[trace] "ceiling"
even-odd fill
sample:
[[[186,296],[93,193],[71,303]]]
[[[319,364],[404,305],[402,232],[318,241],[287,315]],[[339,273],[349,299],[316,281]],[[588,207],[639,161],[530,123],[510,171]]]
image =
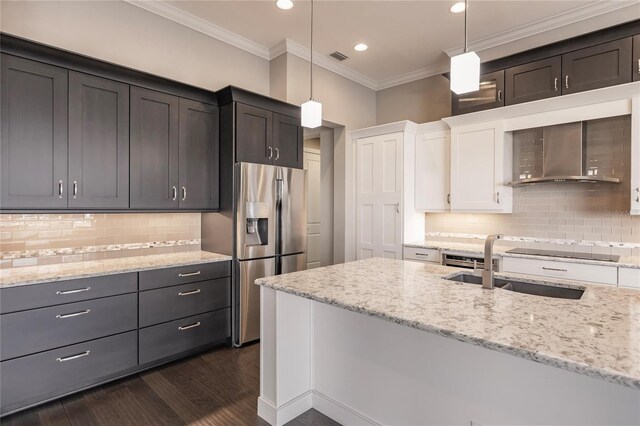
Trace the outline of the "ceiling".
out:
[[[337,50],[350,57],[339,64],[377,89],[447,71],[449,53],[459,50],[463,43],[464,14],[451,14],[448,9],[455,1],[364,1],[315,0],[315,32],[314,49],[325,56]],[[500,1],[488,0],[471,0],[468,19],[469,46],[478,51],[482,61],[491,59],[620,23],[640,18],[640,1],[612,1],[576,0],[567,1],[521,0]],[[166,10],[172,10],[182,17],[195,17],[200,26],[209,23],[249,40],[267,51],[286,39],[305,48],[309,48],[309,29],[310,1],[294,0],[294,7],[287,11],[278,9],[273,0],[193,1],[163,1]],[[352,47],[361,41],[370,45],[366,52],[355,52]],[[328,66],[333,59],[324,58]]]

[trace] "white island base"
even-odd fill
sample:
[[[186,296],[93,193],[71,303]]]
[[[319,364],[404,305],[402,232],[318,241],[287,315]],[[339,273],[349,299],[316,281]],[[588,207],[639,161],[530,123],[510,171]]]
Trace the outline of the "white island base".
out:
[[[258,415],[272,425],[281,425],[312,408],[345,425],[636,425],[640,424],[640,390],[594,378],[376,318],[267,288],[261,286],[261,380]]]

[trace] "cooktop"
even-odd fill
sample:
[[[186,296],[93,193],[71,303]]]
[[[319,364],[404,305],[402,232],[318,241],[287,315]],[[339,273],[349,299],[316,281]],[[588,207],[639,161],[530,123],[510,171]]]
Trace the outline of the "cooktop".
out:
[[[516,248],[506,251],[508,253],[543,256],[559,257],[564,258],[579,259],[614,262],[618,262],[620,257],[617,255],[597,254],[574,252],[568,252],[552,250],[548,250],[525,248]]]

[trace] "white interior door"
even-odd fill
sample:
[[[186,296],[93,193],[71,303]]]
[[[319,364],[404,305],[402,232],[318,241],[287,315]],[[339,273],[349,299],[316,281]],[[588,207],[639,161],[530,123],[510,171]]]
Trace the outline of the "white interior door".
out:
[[[305,148],[304,153],[304,168],[307,172],[307,265],[307,269],[317,268],[321,266],[322,250],[321,223],[321,156],[319,151],[311,148]]]
[[[356,179],[357,187],[356,206],[357,214],[356,223],[357,251],[356,255],[357,259],[364,259],[372,257],[402,258],[402,216],[400,210],[402,199],[402,149],[403,137],[402,132],[365,138],[357,139],[357,172]]]

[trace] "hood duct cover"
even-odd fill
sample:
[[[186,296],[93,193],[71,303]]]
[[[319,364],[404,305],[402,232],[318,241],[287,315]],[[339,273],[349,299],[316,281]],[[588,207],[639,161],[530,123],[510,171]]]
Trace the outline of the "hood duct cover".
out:
[[[587,167],[586,160],[586,122],[580,122],[543,127],[543,159],[542,176],[516,180],[509,183],[510,187],[533,183],[548,182],[583,182],[592,183],[601,182],[620,183],[619,179],[594,175],[590,175],[585,171]]]

